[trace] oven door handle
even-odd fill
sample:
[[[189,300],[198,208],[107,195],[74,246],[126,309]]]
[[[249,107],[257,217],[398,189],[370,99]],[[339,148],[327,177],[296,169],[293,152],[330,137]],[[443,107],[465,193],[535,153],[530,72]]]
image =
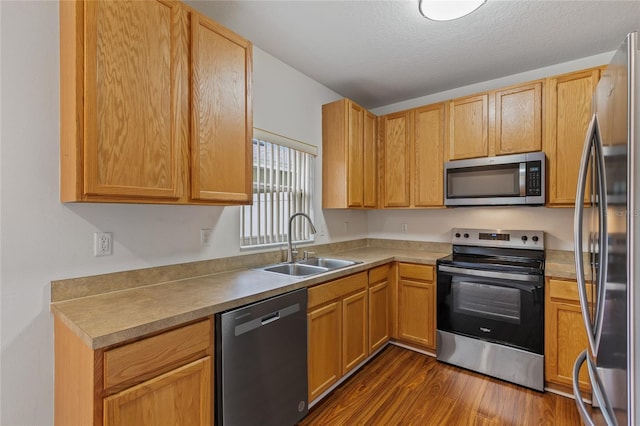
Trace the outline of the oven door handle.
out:
[[[503,279],[515,281],[528,282],[540,282],[540,276],[536,275],[527,275],[504,272],[493,271],[479,270],[443,265],[438,265],[438,271],[447,272],[455,274],[461,274],[478,277]]]

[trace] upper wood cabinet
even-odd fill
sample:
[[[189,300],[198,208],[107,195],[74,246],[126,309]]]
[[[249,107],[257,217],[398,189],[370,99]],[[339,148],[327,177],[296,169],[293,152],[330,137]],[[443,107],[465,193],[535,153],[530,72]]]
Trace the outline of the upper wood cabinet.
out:
[[[542,150],[542,91],[543,85],[542,80],[530,83],[503,89],[492,92],[494,101],[494,129],[493,134],[495,139],[494,143],[495,155],[499,155],[538,151]]]
[[[443,169],[444,157],[446,111],[444,102],[414,109],[412,163],[413,169],[412,173],[413,197],[412,205],[416,207],[438,207],[443,206],[444,173]]]
[[[378,200],[378,117],[370,112],[364,110],[363,139],[363,206],[369,208],[377,208]]]
[[[410,201],[411,133],[412,115],[411,111],[403,111],[389,114],[381,118],[380,126],[383,156],[382,201],[382,207],[410,207]]]
[[[252,46],[248,41],[210,20],[193,12],[191,26],[192,33],[191,54],[193,63],[192,80],[191,197],[195,199],[236,204],[244,204],[252,202],[252,137],[253,131],[251,101]]]
[[[349,99],[343,99],[322,106],[323,172],[323,208],[372,208],[377,206],[377,117]]]
[[[581,155],[586,136],[586,132],[592,115],[592,97],[600,76],[600,69],[596,68],[549,78],[547,82],[546,123],[545,151],[548,159],[547,174],[548,187],[547,194],[547,204],[551,206],[570,207],[574,206]]]
[[[489,118],[488,114],[489,102],[487,94],[481,94],[450,101],[449,107],[450,111],[449,116],[449,135],[448,160],[454,160],[486,156],[489,155],[488,146],[488,134]]]
[[[61,97],[61,201],[188,204],[193,203],[238,204],[251,202],[251,139],[252,125],[251,82],[251,44],[199,14],[180,2],[170,0],[118,1],[60,1]]]
[[[444,102],[405,111],[398,112],[381,117],[381,135],[384,163],[382,185],[383,207],[438,207],[443,205],[443,157],[445,134],[446,110]]]
[[[542,115],[543,81],[539,80],[450,101],[450,127],[448,153],[448,160],[453,160],[538,151],[542,150]]]

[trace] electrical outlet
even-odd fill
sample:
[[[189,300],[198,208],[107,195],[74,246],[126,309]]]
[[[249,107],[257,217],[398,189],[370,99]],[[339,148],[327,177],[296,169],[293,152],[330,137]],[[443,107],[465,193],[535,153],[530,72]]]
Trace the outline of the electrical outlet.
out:
[[[348,227],[349,223],[350,222],[346,221],[344,223],[344,233],[347,233],[348,231]]]
[[[212,242],[212,229],[201,229],[200,232],[201,245],[202,247],[211,246]]]
[[[112,232],[94,232],[94,256],[108,256],[112,255]]]
[[[402,223],[401,226],[401,231],[402,233],[406,233],[408,228],[407,224],[406,223]]]

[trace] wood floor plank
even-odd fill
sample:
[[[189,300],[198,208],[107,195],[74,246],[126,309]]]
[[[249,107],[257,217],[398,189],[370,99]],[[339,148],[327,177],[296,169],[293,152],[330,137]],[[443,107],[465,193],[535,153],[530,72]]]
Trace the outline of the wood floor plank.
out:
[[[574,400],[554,394],[538,392],[439,362],[434,358],[396,346],[390,345],[354,375],[313,408],[298,426],[334,426],[369,425],[373,426],[410,425],[420,426],[441,425],[495,426],[512,425],[532,425],[577,426],[581,424]]]

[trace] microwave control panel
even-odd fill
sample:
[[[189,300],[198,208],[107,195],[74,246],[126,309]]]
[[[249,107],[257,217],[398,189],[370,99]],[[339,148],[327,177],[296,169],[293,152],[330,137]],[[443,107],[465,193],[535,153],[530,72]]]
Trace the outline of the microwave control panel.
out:
[[[542,168],[541,161],[530,161],[526,163],[526,196],[540,196],[542,189]]]

